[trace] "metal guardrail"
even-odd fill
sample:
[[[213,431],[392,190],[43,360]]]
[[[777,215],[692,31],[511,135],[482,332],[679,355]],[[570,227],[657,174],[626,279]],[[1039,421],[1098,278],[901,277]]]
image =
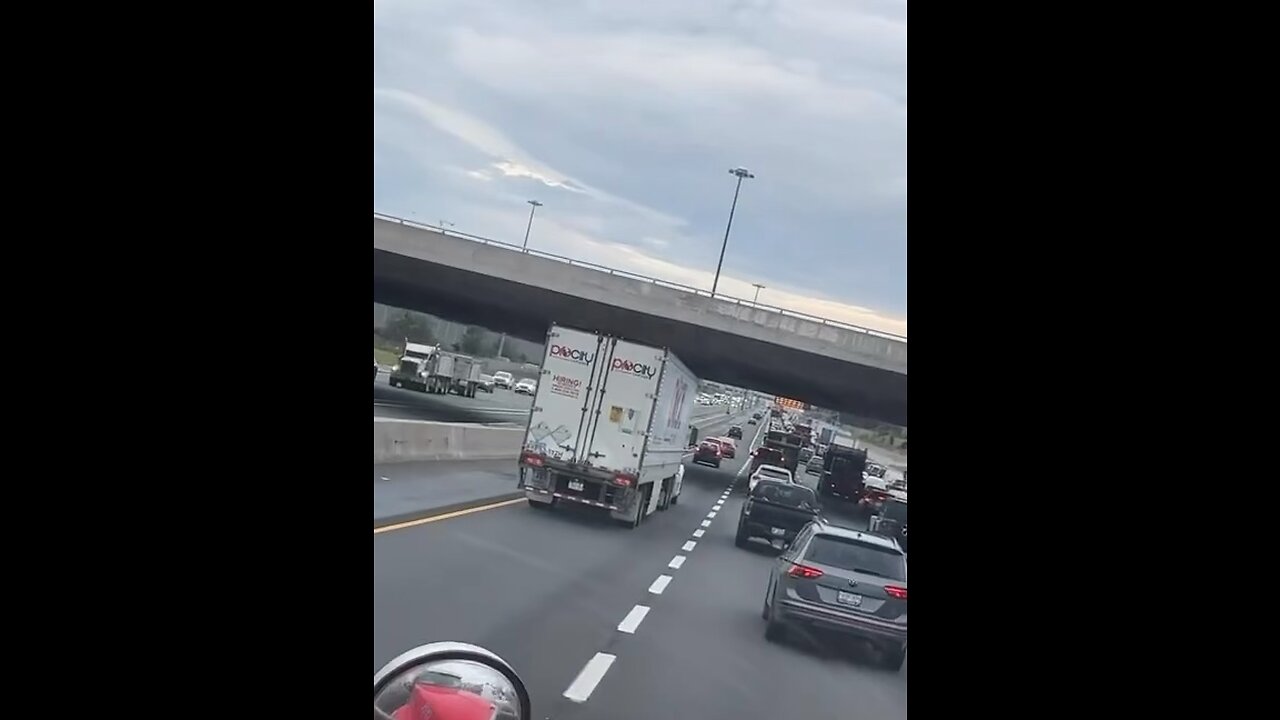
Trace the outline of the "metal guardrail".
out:
[[[737,305],[774,312],[790,317],[907,343],[907,338],[903,336],[761,303],[750,301],[719,293],[713,295],[709,291],[661,279],[643,275],[533,249],[524,249],[515,244],[458,231],[382,213],[374,212],[374,218],[395,222],[402,225],[431,231],[488,245],[499,246],[513,251],[566,263],[573,266],[591,269],[617,276],[649,283],[723,301],[731,301]]]

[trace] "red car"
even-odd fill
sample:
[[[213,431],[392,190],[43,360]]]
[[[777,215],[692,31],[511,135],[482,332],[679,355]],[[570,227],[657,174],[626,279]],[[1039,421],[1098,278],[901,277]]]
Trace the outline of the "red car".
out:
[[[719,468],[722,456],[722,447],[720,443],[714,439],[706,439],[698,446],[693,459],[694,463],[704,464]]]
[[[736,455],[736,443],[733,438],[723,437],[713,438],[721,444],[723,457],[733,459]]]

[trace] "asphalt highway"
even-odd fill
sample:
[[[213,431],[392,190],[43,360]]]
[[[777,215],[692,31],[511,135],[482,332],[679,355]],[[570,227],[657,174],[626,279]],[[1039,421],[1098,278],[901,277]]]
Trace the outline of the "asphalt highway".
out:
[[[476,643],[495,651],[513,664],[531,690],[535,718],[614,718],[621,720],[664,718],[903,718],[906,713],[906,667],[895,673],[876,667],[872,654],[799,636],[783,644],[766,643],[761,612],[767,574],[777,554],[763,544],[747,550],[734,547],[733,534],[743,497],[742,489],[728,493],[736,478],[744,484],[749,445],[744,441],[735,460],[726,460],[719,469],[688,465],[680,502],[631,531],[585,508],[532,509],[522,500],[374,532],[374,668],[417,643],[448,640]],[[857,527],[862,520],[830,506],[827,514]],[[744,425],[749,441],[759,426]]]

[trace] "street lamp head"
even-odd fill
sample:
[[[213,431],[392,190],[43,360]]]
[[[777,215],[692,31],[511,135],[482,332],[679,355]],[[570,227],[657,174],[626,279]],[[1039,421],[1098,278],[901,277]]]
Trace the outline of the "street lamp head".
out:
[[[728,172],[740,178],[754,178],[755,176],[747,169],[743,167],[737,167],[729,170]]]
[[[535,207],[543,206],[543,203],[540,202],[536,200],[527,200],[528,203]]]

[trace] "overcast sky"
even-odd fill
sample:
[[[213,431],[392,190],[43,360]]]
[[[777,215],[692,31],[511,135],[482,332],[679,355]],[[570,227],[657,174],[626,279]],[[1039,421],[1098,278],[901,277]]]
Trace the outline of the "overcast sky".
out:
[[[710,289],[734,188],[730,167],[745,166],[758,176],[743,183],[719,290],[748,300],[762,282],[760,301],[906,335],[906,0],[471,0],[374,0],[375,210],[435,224],[444,219],[463,231],[518,243],[523,239],[531,199],[541,200],[530,238],[530,247]]]

